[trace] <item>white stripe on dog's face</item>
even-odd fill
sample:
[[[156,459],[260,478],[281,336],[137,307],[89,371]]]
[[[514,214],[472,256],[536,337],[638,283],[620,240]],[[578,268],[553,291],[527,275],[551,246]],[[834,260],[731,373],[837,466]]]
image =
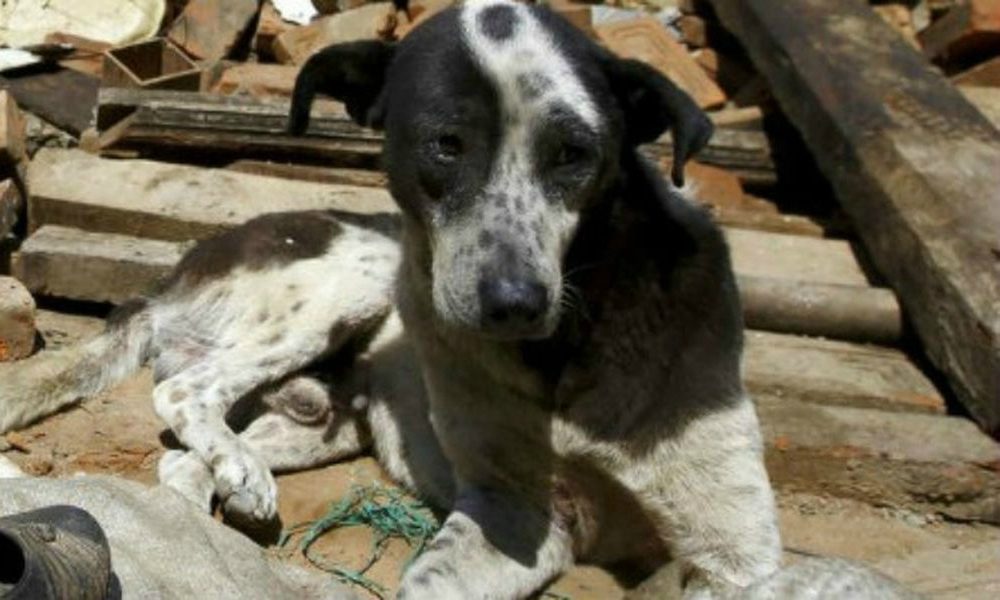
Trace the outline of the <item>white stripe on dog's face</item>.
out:
[[[579,167],[578,183],[567,187],[552,186],[552,157],[570,140],[580,146],[599,139],[603,129],[602,115],[581,78],[553,38],[553,33],[530,7],[507,0],[473,0],[463,5],[457,18],[463,42],[474,63],[494,91],[497,102],[497,137],[485,183],[466,200],[460,213],[438,223],[433,232],[434,258],[433,270],[435,303],[439,313],[448,321],[470,325],[499,334],[535,336],[550,334],[558,321],[562,286],[561,264],[579,221],[580,197],[588,188],[580,182],[591,181],[595,170],[593,162]],[[503,323],[492,323],[485,313],[483,289],[498,281],[533,285],[545,291],[545,315],[527,324],[508,319]]]
[[[546,104],[558,102],[568,105],[591,129],[600,130],[601,121],[593,100],[549,34],[526,6],[508,0],[468,0],[461,11],[462,32],[469,48],[485,74],[496,86],[505,117],[523,114],[532,103],[541,111]]]

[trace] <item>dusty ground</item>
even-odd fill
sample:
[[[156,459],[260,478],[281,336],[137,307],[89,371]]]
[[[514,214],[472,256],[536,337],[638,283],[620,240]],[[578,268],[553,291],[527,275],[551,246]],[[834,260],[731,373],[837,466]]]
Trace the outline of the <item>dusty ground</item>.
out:
[[[807,553],[842,556],[869,562],[919,590],[939,598],[1000,598],[1000,529],[989,526],[948,522],[929,516],[870,506],[858,502],[804,495],[787,495],[779,498],[781,524],[788,559]],[[155,483],[155,465],[162,451],[160,438],[164,430],[153,412],[149,398],[152,380],[145,372],[80,407],[66,411],[24,431],[8,435],[5,455],[32,474],[48,476],[68,476],[77,473],[110,473],[147,483]],[[286,526],[318,518],[353,485],[384,481],[376,463],[368,457],[355,461],[279,478],[281,518]],[[613,576],[597,567],[579,567],[552,586],[549,597],[562,596],[578,600],[623,598],[626,592]],[[349,566],[361,564],[369,553],[371,537],[362,527],[331,532],[314,547],[325,559]],[[66,316],[42,310],[38,324],[50,348],[93,334],[103,326],[99,319]],[[392,589],[411,550],[403,542],[391,543],[383,559],[368,574],[375,580]],[[299,554],[277,551],[293,562],[308,564]]]

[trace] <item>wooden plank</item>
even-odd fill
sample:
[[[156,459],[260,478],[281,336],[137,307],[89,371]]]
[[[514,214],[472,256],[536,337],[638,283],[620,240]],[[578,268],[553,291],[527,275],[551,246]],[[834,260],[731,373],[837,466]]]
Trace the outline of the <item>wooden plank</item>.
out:
[[[293,137],[285,134],[289,102],[283,98],[224,97],[186,92],[101,89],[97,128],[104,131],[130,114],[133,120],[105,149],[137,149],[154,155],[168,150],[225,156],[230,159],[250,158],[281,159],[366,168],[377,168],[383,138],[379,133],[361,128],[350,121],[340,104],[322,100],[315,104],[307,136]],[[728,169],[746,185],[766,186],[776,183],[775,169],[769,142],[762,131],[717,129],[713,137],[699,155],[700,162]],[[671,153],[672,143],[668,135],[642,149],[651,159],[657,160]]]
[[[180,259],[187,245],[181,243],[144,239],[112,234],[85,232],[80,230],[52,225],[46,225],[31,235],[13,257],[12,272],[34,294],[117,304],[131,298],[149,293]]]
[[[272,96],[290,97],[292,93],[299,68],[292,66],[273,64],[251,63],[238,63],[225,69],[212,87],[213,92],[226,95],[239,94],[248,94],[255,97]]]
[[[622,57],[640,60],[659,70],[692,96],[698,105],[705,109],[725,104],[726,96],[718,86],[699,66],[690,56],[685,48],[672,38],[660,22],[650,16],[636,19],[600,25],[595,28],[599,39],[612,51]]]
[[[334,168],[267,161],[251,160],[239,160],[229,164],[225,168],[233,171],[286,179],[328,184],[343,184],[357,186],[379,188],[385,188],[387,184],[387,177],[383,172],[363,169]]]
[[[99,86],[99,78],[69,69],[59,69],[46,72],[35,72],[16,77],[8,76],[0,76],[0,89],[8,89],[22,109],[29,111],[77,137],[90,126]]]
[[[804,281],[836,285],[869,286],[868,279],[858,262],[849,242],[842,240],[825,239],[738,229],[726,229],[726,237],[731,249],[734,270],[739,274],[792,281]]]
[[[732,228],[756,230],[760,231],[814,237],[824,237],[829,234],[838,231],[836,225],[812,218],[798,215],[791,215],[708,205],[706,205],[718,224]]]
[[[799,281],[742,275],[739,280],[745,324],[750,328],[855,341],[888,344],[898,343],[903,333],[903,320],[898,301],[891,289],[819,283],[811,281]]]
[[[812,0],[711,0],[721,20],[742,41],[788,117],[797,127],[830,181],[878,269],[898,293],[908,317],[932,362],[947,375],[959,399],[987,430],[1000,431],[1000,238],[1000,169],[1000,133],[868,7],[857,0],[830,5]]]
[[[172,241],[202,238],[246,221],[254,216],[270,212],[326,208],[361,213],[396,213],[396,206],[385,191],[361,187],[324,185],[227,171],[137,160],[121,161],[99,158],[78,150],[45,149],[39,152],[28,168],[29,208],[29,227],[32,232],[47,224],[77,227],[96,232],[116,233]]]
[[[955,519],[1000,523],[1000,505],[995,501],[1000,495],[1000,445],[978,430],[974,423],[965,418],[825,405],[760,393],[755,397],[765,442],[765,461],[771,481],[777,490],[854,499],[878,506],[906,509],[923,514],[932,513]]]
[[[826,405],[859,407],[891,411],[942,414],[946,411],[944,400],[933,384],[904,353],[892,348],[753,330],[745,336],[744,365],[744,380],[752,395],[767,395]]]

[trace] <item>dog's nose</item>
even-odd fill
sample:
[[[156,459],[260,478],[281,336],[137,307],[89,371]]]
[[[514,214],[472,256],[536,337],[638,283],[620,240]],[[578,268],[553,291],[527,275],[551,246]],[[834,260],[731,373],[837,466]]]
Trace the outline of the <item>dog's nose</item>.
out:
[[[533,324],[543,316],[548,307],[547,291],[545,286],[536,280],[528,279],[488,278],[480,280],[478,287],[485,323],[493,325]]]

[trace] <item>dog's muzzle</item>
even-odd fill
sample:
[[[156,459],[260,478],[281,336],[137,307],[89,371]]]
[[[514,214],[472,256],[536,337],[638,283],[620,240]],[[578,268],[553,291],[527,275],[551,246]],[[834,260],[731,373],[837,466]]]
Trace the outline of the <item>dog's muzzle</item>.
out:
[[[483,327],[488,332],[519,337],[531,337],[542,333],[549,307],[548,290],[542,283],[534,279],[498,277],[481,279],[478,284],[478,291],[481,305]]]

